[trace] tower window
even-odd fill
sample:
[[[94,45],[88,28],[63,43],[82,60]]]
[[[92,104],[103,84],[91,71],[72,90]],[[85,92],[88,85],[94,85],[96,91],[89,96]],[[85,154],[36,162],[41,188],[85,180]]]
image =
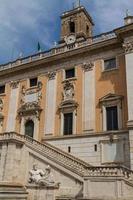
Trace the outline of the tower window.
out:
[[[30,120],[26,122],[25,127],[25,135],[26,135],[33,138],[34,130],[34,122],[31,120]]]
[[[86,25],[86,30],[87,34],[89,31],[89,27],[90,26]]]
[[[107,130],[118,130],[118,117],[117,110],[117,106],[113,106],[111,107],[106,107],[106,118],[107,126]]]
[[[64,135],[71,135],[73,131],[73,113],[65,113],[64,116]]]
[[[65,77],[66,79],[70,78],[75,77],[75,69],[73,68],[71,69],[65,70]]]
[[[32,87],[37,86],[38,80],[36,76],[35,78],[31,78],[30,81],[30,87]]]
[[[75,33],[75,24],[72,20],[69,25],[70,27],[70,33]]]

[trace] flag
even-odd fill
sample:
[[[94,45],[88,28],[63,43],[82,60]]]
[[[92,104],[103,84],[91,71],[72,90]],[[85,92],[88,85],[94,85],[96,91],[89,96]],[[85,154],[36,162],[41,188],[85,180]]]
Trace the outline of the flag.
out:
[[[39,41],[37,47],[39,52],[40,50],[41,52],[41,47]]]

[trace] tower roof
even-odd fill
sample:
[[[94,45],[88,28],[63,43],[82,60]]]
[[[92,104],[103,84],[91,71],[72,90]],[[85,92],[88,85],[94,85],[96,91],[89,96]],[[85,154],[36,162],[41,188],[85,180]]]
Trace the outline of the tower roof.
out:
[[[94,24],[94,23],[92,19],[92,18],[87,11],[84,6],[80,6],[78,7],[77,7],[71,10],[64,12],[61,16],[61,18],[69,17],[70,16],[77,13],[84,12],[84,13],[88,19],[89,19],[93,26]]]

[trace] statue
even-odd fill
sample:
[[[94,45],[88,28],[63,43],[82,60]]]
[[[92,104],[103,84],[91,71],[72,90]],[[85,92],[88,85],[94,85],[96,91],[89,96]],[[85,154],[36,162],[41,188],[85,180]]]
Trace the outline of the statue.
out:
[[[63,95],[64,100],[66,100],[73,99],[74,95],[74,88],[73,84],[68,81],[67,80],[64,86],[64,90]]]
[[[33,169],[29,171],[30,176],[29,181],[29,183],[34,183],[38,185],[47,186],[54,186],[59,184],[55,184],[54,177],[53,179],[53,174],[51,172],[51,168],[48,164],[47,168],[45,168],[45,173],[42,169],[38,169],[36,164],[34,164],[33,167]]]
[[[44,174],[43,170],[39,169],[37,169],[37,165],[35,163],[33,166],[33,169],[29,171],[30,176],[29,181],[29,183],[34,183],[38,184],[38,181],[41,179],[43,179],[41,178],[45,175]]]

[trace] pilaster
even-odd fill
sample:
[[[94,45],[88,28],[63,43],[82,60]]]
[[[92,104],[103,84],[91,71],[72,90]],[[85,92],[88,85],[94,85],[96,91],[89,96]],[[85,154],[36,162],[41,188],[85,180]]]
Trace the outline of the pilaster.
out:
[[[92,132],[95,128],[95,80],[94,75],[95,77],[94,68],[94,63],[92,62],[88,63],[84,63],[83,66],[84,76],[83,81],[83,127],[84,131],[90,131]]]
[[[128,123],[127,123],[129,130],[129,134],[130,150],[130,158],[131,168],[133,171],[133,35],[132,37],[126,38],[125,39],[123,46],[125,50],[125,54],[126,68],[126,72],[127,88],[127,93],[128,109]]]

